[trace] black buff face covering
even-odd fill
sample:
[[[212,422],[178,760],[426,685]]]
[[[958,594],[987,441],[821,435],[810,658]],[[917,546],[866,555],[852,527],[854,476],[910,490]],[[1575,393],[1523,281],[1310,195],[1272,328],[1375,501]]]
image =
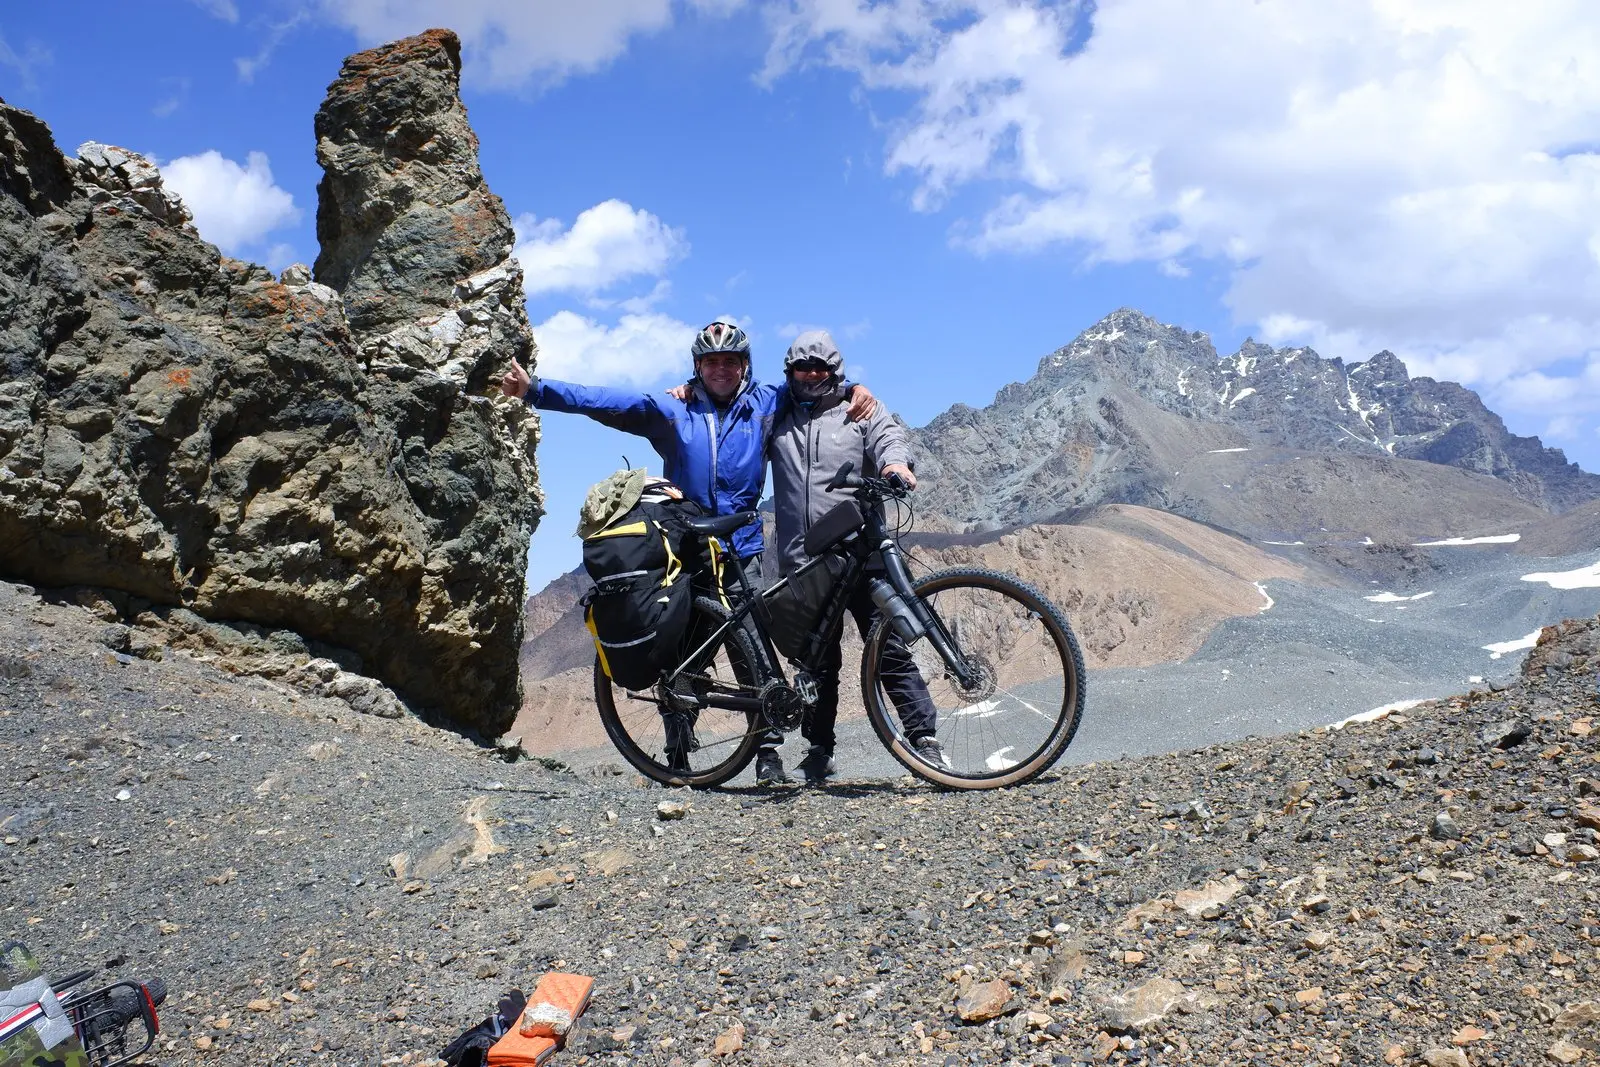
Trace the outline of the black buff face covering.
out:
[[[798,402],[807,403],[814,403],[835,393],[839,384],[836,376],[831,376],[820,381],[801,381],[791,377],[789,384],[792,393]]]

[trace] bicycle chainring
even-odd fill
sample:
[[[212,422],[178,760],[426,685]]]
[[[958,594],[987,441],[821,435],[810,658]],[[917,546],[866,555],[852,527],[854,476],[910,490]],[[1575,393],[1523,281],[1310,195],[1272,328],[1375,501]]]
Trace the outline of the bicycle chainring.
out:
[[[799,693],[791,686],[780,680],[774,680],[762,688],[761,695],[763,713],[768,723],[774,728],[785,731],[793,730],[800,725],[805,706]]]

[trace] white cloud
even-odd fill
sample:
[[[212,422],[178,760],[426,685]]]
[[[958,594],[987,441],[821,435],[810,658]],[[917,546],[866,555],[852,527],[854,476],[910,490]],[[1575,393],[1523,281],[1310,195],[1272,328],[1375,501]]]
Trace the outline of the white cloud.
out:
[[[231,255],[256,244],[273,230],[296,223],[300,216],[291,194],[274,183],[267,155],[260,152],[250,152],[244,167],[212,149],[202,153],[178,158],[161,167],[164,184],[180,196],[194,217],[196,226],[203,237]]]
[[[1102,0],[1096,5],[1020,0],[793,0],[774,15],[767,76],[816,62],[854,71],[866,87],[910,94],[911,108],[891,129],[885,166],[916,179],[915,207],[939,211],[964,186],[989,199],[977,218],[956,222],[953,239],[982,254],[1064,247],[1088,264],[1144,262],[1177,277],[1200,261],[1220,264],[1232,277],[1226,299],[1239,322],[1258,324],[1277,342],[1307,342],[1354,360],[1388,347],[1414,372],[1461,382],[1512,408],[1558,398],[1563,412],[1600,410],[1600,380],[1593,369],[1575,375],[1600,339],[1600,163],[1594,119],[1600,108],[1600,23],[1589,0],[1522,5],[1495,0],[1354,0],[1333,4],[1240,3],[1235,0]]]
[[[613,198],[581,212],[569,230],[557,219],[539,220],[525,213],[514,220],[516,243],[513,253],[523,266],[527,294],[564,291],[594,293],[628,278],[658,275],[689,250],[681,230],[670,228],[655,216]]]
[[[214,17],[230,23],[237,23],[239,19],[239,12],[234,0],[191,0],[194,4]]]
[[[269,65],[274,54],[289,34],[308,18],[305,10],[297,10],[282,22],[268,24],[261,45],[254,56],[236,57],[234,63],[238,79],[245,84],[251,84],[259,72]]]
[[[38,87],[36,73],[39,68],[53,63],[53,55],[49,49],[32,40],[28,42],[23,51],[19,53],[0,34],[0,67],[12,70],[17,76],[23,87],[29,91],[37,91]]]
[[[624,314],[615,326],[609,326],[564,309],[533,328],[539,347],[537,373],[554,379],[579,381],[594,385],[623,385],[642,387],[671,378],[682,380],[690,370],[688,352],[697,328],[660,313]]]
[[[448,26],[461,36],[466,54],[465,78],[500,87],[518,87],[536,79],[549,84],[571,75],[598,70],[622,53],[632,37],[666,29],[681,9],[712,17],[724,16],[744,6],[745,0],[591,0],[582,4],[565,0],[318,0],[325,17],[354,31],[364,42],[375,44],[410,35],[431,27]]]
[[[187,97],[191,83],[188,77],[170,77],[161,79],[162,83],[172,87],[172,92],[153,106],[151,112],[155,117],[162,118],[168,117],[177,111],[182,105]]]
[[[786,348],[801,334],[806,332],[829,329],[826,325],[804,322],[786,322],[775,325],[774,329],[782,345]]]

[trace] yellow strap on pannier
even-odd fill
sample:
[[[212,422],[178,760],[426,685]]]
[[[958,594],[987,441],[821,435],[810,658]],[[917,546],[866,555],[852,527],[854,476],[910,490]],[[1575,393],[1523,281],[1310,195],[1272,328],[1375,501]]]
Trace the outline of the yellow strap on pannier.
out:
[[[682,569],[682,565],[680,560],[673,551],[670,537],[667,530],[658,523],[654,523],[661,537],[663,546],[666,553],[668,562],[665,576],[661,587],[668,587],[672,585],[680,574]]]
[[[647,533],[647,526],[645,521],[641,521],[614,528],[606,529],[590,534],[585,540],[591,540],[616,536],[642,535]]]
[[[613,676],[594,622],[592,603],[585,612],[585,618],[586,626],[592,636],[601,668],[608,679]]]
[[[716,537],[707,538],[709,551],[711,575],[716,587],[717,595],[723,606],[731,611],[731,605],[726,596],[723,579],[723,554],[720,542]]]

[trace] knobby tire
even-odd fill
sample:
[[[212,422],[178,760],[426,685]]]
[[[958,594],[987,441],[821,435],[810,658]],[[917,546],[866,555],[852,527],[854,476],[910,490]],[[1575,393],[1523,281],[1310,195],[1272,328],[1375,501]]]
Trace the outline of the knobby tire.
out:
[[[964,773],[941,770],[921,758],[909,745],[893,706],[878,683],[887,630],[887,623],[880,618],[866,640],[862,661],[861,688],[869,718],[881,742],[900,763],[918,777],[947,788],[967,790],[992,789],[1024,784],[1045,772],[1059,759],[1079,728],[1085,699],[1084,682],[1086,672],[1081,648],[1063,612],[1034,587],[1010,575],[981,568],[955,568],[932,573],[914,583],[915,592],[938,614],[936,594],[961,589],[984,590],[1014,602],[1042,624],[1060,661],[1063,695],[1053,728],[1027,758],[1000,769]],[[925,658],[929,654],[927,637],[916,643]]]
[[[655,746],[634,737],[620,712],[617,698],[628,691],[614,686],[601,667],[597,656],[593,671],[595,699],[605,731],[620,755],[639,772],[663,785],[709,788],[721,785],[738,775],[753,760],[761,739],[762,725],[760,714],[747,713],[745,731],[736,743],[724,745],[728,758],[702,768],[693,766],[687,773],[669,767],[664,754],[654,751]],[[759,662],[749,635],[742,627],[735,627],[698,662],[686,665],[686,673],[699,673],[722,656],[731,666],[736,681],[744,687],[760,688],[752,664]],[[690,641],[685,642],[685,651],[692,651],[704,637],[725,621],[729,614],[719,603],[706,597],[695,597]],[[661,719],[661,700],[658,686],[646,703],[626,698],[629,704],[643,709],[647,703],[652,706],[649,714]],[[717,714],[731,716],[737,713],[723,711]]]

